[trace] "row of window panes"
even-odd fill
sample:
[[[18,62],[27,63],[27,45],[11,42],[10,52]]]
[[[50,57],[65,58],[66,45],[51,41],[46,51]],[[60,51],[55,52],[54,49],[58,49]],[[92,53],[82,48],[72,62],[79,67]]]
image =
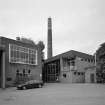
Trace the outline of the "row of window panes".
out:
[[[85,59],[81,58],[81,61],[85,61],[94,63],[95,61],[91,59]]]
[[[74,75],[84,75],[84,72],[74,72]]]
[[[11,57],[16,58],[26,59],[25,58],[27,59],[29,55],[29,58],[32,58],[30,59],[35,58],[36,54],[30,54],[22,52],[16,51],[12,51],[11,49]]]
[[[69,62],[64,62],[64,67],[68,65],[71,66],[75,66],[75,61],[67,61]]]
[[[24,63],[28,64],[26,63],[31,64],[36,64],[37,63],[36,60],[36,50],[23,47],[22,47],[15,45],[10,44],[10,50],[9,48],[10,52],[10,62],[16,62],[14,63],[18,62],[17,63],[19,62]]]
[[[33,55],[33,57],[29,57],[29,59],[27,58],[23,58],[21,57],[19,58],[15,56],[16,57],[11,57],[10,60],[12,62],[20,62],[32,64],[35,64],[36,59]]]
[[[16,51],[27,52],[28,52],[28,48],[16,45],[12,44],[10,44],[11,49]]]
[[[16,45],[10,44],[11,49],[15,51],[27,52],[26,53],[28,52],[32,54],[36,53],[37,52],[33,49],[28,48]]]

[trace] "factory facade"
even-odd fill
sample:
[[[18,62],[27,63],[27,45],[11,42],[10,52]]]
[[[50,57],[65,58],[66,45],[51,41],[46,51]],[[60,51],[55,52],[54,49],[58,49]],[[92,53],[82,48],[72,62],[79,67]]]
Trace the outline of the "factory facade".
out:
[[[93,56],[91,55],[90,55],[76,51],[72,50],[69,51],[50,58],[45,61],[44,65],[43,74],[44,78],[43,78],[45,82],[54,82],[71,83],[84,83],[86,82],[91,83],[95,83],[96,81],[96,74],[95,69],[91,68],[95,65],[95,61]]]
[[[93,56],[91,55],[76,51],[72,50],[58,55],[57,56],[53,56],[52,43],[52,21],[50,17],[48,19],[48,38],[47,43],[48,41],[47,46],[47,60],[45,60],[43,70],[43,80],[46,82],[56,82],[73,83],[82,83],[87,82],[91,83],[92,81],[92,83],[96,82],[96,72],[94,68],[95,64],[95,60]]]
[[[16,84],[22,83],[31,79],[42,80],[42,78],[44,82],[56,82],[73,83],[77,83],[92,82],[92,83],[96,82],[96,73],[94,65],[95,65],[95,61],[93,56],[88,54],[82,53],[77,51],[71,50],[67,52],[60,54],[56,56],[53,56],[52,43],[52,22],[51,18],[48,18],[48,31],[47,50],[47,55],[48,59],[44,61],[44,63],[42,61],[42,50],[43,50],[40,45],[31,43],[27,43],[18,38],[17,40],[9,39],[4,37],[0,37],[0,87],[3,88],[11,86],[16,86]]]
[[[26,43],[20,40],[16,40],[10,39],[4,37],[0,37],[0,87],[3,88],[16,85],[18,83],[19,83],[29,80],[29,79],[33,79],[42,80],[42,60],[41,56],[42,52],[40,46],[38,45],[33,44],[29,43]]]

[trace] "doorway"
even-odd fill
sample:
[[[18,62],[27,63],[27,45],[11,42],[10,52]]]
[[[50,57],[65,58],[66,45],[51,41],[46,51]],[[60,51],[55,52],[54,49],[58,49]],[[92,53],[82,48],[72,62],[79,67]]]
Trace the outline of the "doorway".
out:
[[[60,60],[55,60],[55,61],[44,64],[43,75],[43,81],[46,82],[50,83],[59,82],[60,68]]]
[[[91,83],[94,83],[95,82],[94,78],[94,74],[90,74],[90,79]]]

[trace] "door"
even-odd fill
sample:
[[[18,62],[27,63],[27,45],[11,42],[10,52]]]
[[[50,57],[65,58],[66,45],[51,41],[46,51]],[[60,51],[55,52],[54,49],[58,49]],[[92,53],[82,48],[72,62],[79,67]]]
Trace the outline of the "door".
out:
[[[92,83],[96,82],[94,80],[94,74],[90,74],[90,82]]]

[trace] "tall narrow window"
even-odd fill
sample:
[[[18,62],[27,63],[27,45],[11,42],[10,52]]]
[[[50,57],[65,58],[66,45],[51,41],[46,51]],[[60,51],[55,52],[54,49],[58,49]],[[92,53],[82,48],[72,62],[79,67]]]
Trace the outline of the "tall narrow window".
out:
[[[32,71],[28,70],[28,74],[32,73],[30,72]]]
[[[16,75],[19,76],[19,70],[17,68]]]

